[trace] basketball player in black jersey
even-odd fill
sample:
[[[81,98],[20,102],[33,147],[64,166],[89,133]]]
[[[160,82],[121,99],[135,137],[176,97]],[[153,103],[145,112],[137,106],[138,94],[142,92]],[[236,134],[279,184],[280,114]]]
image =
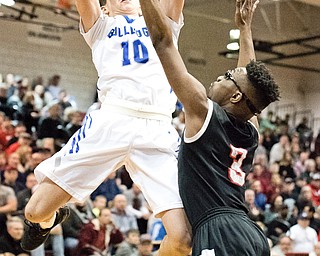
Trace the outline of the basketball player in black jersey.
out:
[[[245,178],[252,165],[254,152],[258,144],[258,126],[257,115],[272,102],[279,99],[279,89],[265,65],[260,62],[256,63],[251,31],[251,21],[259,0],[236,0],[235,22],[240,30],[240,47],[238,67],[233,70],[228,71],[211,84],[207,94],[203,85],[188,72],[179,53],[173,45],[170,29],[166,23],[165,16],[161,10],[157,0],[139,0],[156,50],[159,56],[171,86],[184,106],[185,112],[185,129],[179,154],[179,180],[180,192],[193,233],[192,256],[270,256],[269,247],[266,237],[260,228],[248,218],[244,202]]]

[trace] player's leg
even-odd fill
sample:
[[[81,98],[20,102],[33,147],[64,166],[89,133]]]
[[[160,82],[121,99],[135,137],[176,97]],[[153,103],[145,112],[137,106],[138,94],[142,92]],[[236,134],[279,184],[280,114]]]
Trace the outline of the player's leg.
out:
[[[154,178],[156,177],[156,173],[151,172],[151,175],[145,175],[144,171],[133,171],[134,167],[126,167],[133,181],[139,186],[150,206],[156,216],[161,218],[167,233],[160,246],[158,253],[159,256],[183,256],[190,255],[191,251],[191,229],[186,217],[178,191],[177,186],[177,181],[175,187],[165,186],[173,181],[165,178],[166,176],[170,176],[174,170],[169,168],[164,167],[162,174],[163,174],[162,179],[159,183]],[[142,164],[139,165],[141,168]]]
[[[127,124],[131,119],[120,121],[112,121],[117,115],[99,110],[91,112],[85,119],[83,126],[75,133],[61,150],[48,159],[40,163],[35,170],[36,177],[40,183],[38,188],[32,196],[25,210],[26,217],[29,221],[37,223],[50,220],[57,209],[69,201],[73,196],[76,201],[84,201],[94,190],[112,171],[116,169],[127,152],[126,147],[130,138],[126,138],[123,134],[123,123]],[[118,132],[115,134],[111,133],[114,129]],[[113,128],[119,126],[119,129]]]
[[[158,253],[159,256],[168,255],[191,255],[191,228],[185,214],[184,210],[182,208],[176,209],[169,210],[160,215],[163,223],[165,227],[167,234],[163,240],[160,246]]]
[[[160,246],[159,253],[160,256],[167,255],[189,255],[191,248],[191,236],[179,192],[178,185],[177,152],[179,144],[179,137],[175,129],[170,124],[161,123],[160,126],[158,121],[148,120],[145,128],[142,124],[139,130],[141,134],[137,134],[137,138],[134,142],[134,147],[130,155],[130,161],[126,161],[126,167],[132,179],[140,188],[149,204],[149,205],[156,217],[161,217],[167,232],[167,235]]]
[[[119,168],[128,151],[130,139],[123,134],[130,136],[129,132],[124,133],[124,127],[130,122],[131,118],[120,120],[117,115],[100,110],[92,112],[86,116],[83,126],[72,136],[68,142],[61,150],[51,157],[40,163],[35,170],[36,177],[40,184],[36,191],[32,196],[25,210],[25,214],[27,221],[25,226],[26,231],[22,240],[22,245],[26,250],[31,250],[37,247],[45,241],[52,226],[54,226],[63,221],[69,209],[66,207],[59,208],[71,199],[77,201],[84,201],[99,185],[111,172]],[[119,130],[114,128],[119,126]]]
[[[46,177],[40,184],[30,199],[25,209],[26,224],[25,229],[25,233],[21,241],[21,245],[24,249],[29,251],[35,249],[46,241],[50,233],[50,230],[57,225],[65,220],[69,215],[69,208],[61,206],[65,205],[70,199],[71,195],[69,194],[56,184]]]
[[[159,256],[169,256],[167,255],[183,256],[190,255],[191,249],[191,229],[186,217],[178,190],[178,183],[175,171],[177,164],[175,159],[171,160],[164,157],[158,156],[159,159],[157,163],[156,157],[151,157],[151,148],[148,152],[148,156],[143,157],[144,161],[138,163],[139,169],[133,165],[126,166],[134,183],[138,185],[153,211],[156,216],[161,218],[166,230],[167,234],[161,244],[158,253]],[[159,161],[161,164],[158,165]]]
[[[58,209],[69,201],[72,196],[48,178],[45,178],[43,182],[41,183],[32,196],[25,209],[25,215],[26,219],[34,223],[46,222],[50,220]]]

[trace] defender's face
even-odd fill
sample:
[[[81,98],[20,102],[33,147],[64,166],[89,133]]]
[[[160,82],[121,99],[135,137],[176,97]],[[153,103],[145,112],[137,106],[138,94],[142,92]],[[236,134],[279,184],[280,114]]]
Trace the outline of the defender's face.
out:
[[[252,100],[253,100],[252,92],[248,95],[248,83],[250,83],[247,74],[246,68],[240,67],[233,70],[228,70],[222,78],[222,76],[218,77],[217,81],[212,83],[209,89],[208,97],[217,102],[221,106],[227,105],[229,101],[235,103],[240,102],[240,100],[244,100],[248,109],[253,115],[257,115],[261,113],[261,111],[255,105]],[[223,85],[223,88],[228,88],[228,91],[222,91],[220,87],[218,92],[219,85]],[[224,96],[220,94],[225,93]]]
[[[140,5],[139,0],[107,0],[106,6],[109,12],[110,12],[110,16],[117,15],[134,15],[138,14],[140,9]]]
[[[220,106],[224,106],[225,104],[229,103],[229,100],[233,94],[237,91],[237,87],[235,86],[234,82],[227,77],[228,72],[233,76],[236,81],[236,77],[241,76],[246,76],[246,69],[241,67],[242,68],[238,68],[229,71],[223,76],[219,76],[216,81],[212,82],[209,88],[208,93],[208,97],[212,100],[219,104]]]

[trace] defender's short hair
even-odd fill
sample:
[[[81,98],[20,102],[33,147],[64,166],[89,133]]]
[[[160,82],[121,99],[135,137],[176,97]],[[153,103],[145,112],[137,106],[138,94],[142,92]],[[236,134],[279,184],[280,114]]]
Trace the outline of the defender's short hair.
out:
[[[257,89],[260,96],[258,100],[262,103],[263,107],[267,106],[271,103],[280,99],[280,95],[279,88],[278,84],[275,82],[269,70],[263,62],[251,60],[249,64],[247,64],[246,68],[247,72],[247,76],[249,80],[256,89]]]

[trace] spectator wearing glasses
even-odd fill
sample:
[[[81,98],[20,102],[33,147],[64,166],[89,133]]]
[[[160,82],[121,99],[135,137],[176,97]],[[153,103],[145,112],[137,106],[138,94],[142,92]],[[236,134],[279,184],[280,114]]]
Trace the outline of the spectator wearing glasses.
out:
[[[180,194],[189,220],[193,230],[193,238],[192,255],[243,255],[270,256],[270,251],[268,241],[260,228],[248,217],[244,201],[245,179],[251,169],[255,150],[258,145],[258,121],[256,116],[271,103],[279,99],[279,89],[265,65],[256,61],[252,39],[251,28],[252,17],[258,1],[236,0],[236,24],[240,30],[240,47],[238,67],[217,78],[211,85],[207,94],[203,85],[188,72],[179,53],[174,46],[171,34],[158,0],[140,0],[141,5],[150,35],[168,79],[173,89],[184,107],[186,116],[185,129],[179,151],[178,172]]]

